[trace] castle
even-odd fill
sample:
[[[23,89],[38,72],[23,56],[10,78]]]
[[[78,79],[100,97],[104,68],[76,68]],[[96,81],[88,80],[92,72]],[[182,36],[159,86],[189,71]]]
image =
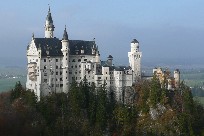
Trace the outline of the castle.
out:
[[[28,70],[27,77],[26,88],[35,92],[38,97],[45,96],[53,92],[63,92],[67,93],[69,89],[72,82],[75,81],[79,83],[85,76],[90,86],[93,82],[96,87],[100,87],[102,84],[106,83],[107,90],[114,90],[116,94],[118,100],[122,100],[122,96],[124,88],[130,87],[139,80],[141,79],[141,61],[142,53],[139,49],[139,42],[134,38],[130,45],[131,49],[128,53],[129,61],[129,66],[115,66],[112,64],[113,58],[110,54],[106,61],[101,61],[98,47],[94,41],[74,40],[69,39],[67,31],[65,27],[63,36],[61,40],[55,37],[54,36],[54,29],[55,29],[52,18],[50,9],[49,7],[48,13],[45,24],[45,38],[35,38],[34,33],[30,43],[27,47],[27,66]]]
[[[132,85],[136,83],[142,79],[151,79],[152,76],[145,78],[145,76],[142,76],[141,67],[141,61],[142,53],[139,49],[139,42],[135,39],[131,42],[130,47],[130,52],[128,52],[129,66],[114,66],[112,62],[114,58],[110,55],[108,56],[106,61],[101,61],[98,47],[94,41],[74,40],[69,40],[67,31],[65,27],[63,36],[61,40],[55,37],[54,36],[54,29],[55,29],[52,18],[50,9],[49,7],[48,13],[45,24],[45,38],[35,38],[33,33],[32,39],[30,43],[27,47],[27,59],[28,63],[27,65],[28,71],[27,76],[26,89],[31,90],[40,98],[41,96],[45,96],[53,92],[58,93],[62,92],[67,93],[69,89],[72,82],[75,81],[79,83],[86,77],[87,81],[89,85],[94,84],[98,88],[105,83],[106,85],[106,89],[115,91],[116,97],[118,101],[124,100],[124,96],[126,96],[124,91],[130,89]],[[166,89],[173,90],[176,88],[179,88],[180,80],[180,72],[178,69],[174,71],[174,77],[171,76],[169,71],[164,71],[160,68],[153,69],[153,74],[155,74],[159,80],[162,85],[166,79],[168,81],[164,85]]]
[[[180,86],[180,73],[179,69],[174,70],[173,77],[171,75],[170,71],[168,69],[164,70],[163,69],[159,67],[160,68],[154,68],[153,70],[153,74],[155,74],[155,75],[159,80],[160,84],[167,89],[170,90],[178,89]]]

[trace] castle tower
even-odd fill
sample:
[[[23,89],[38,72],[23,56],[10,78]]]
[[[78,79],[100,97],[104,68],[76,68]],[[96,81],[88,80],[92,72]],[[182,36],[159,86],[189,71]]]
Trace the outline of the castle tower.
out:
[[[112,66],[113,57],[110,55],[106,58],[108,58],[107,62],[109,66]]]
[[[100,54],[98,50],[98,45],[96,48],[96,63],[100,63]]]
[[[142,52],[139,52],[139,43],[136,39],[132,39],[134,40],[131,42],[131,50],[132,51],[128,52],[129,62],[129,64],[132,69],[134,72],[133,78],[133,82],[137,82],[140,78],[141,80],[141,62]]]
[[[179,88],[180,84],[180,73],[179,69],[176,69],[174,72],[174,76],[175,84],[175,88]]]
[[[68,64],[69,60],[69,44],[68,35],[66,29],[66,25],[65,28],[62,40],[61,43],[62,41],[62,48],[61,50],[63,54],[62,62],[62,66],[63,72],[62,71],[63,75],[63,92],[66,93],[68,92],[69,88],[69,71],[68,66],[69,68]]]
[[[52,16],[51,15],[50,8],[49,6],[48,14],[46,18],[45,29],[45,38],[53,38],[53,36],[54,28],[55,28],[53,24]]]

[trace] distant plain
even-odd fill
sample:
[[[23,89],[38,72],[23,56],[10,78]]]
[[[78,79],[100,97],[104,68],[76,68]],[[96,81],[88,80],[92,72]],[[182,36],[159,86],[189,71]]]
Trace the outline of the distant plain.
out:
[[[13,87],[14,88],[16,82],[20,81],[21,82],[23,86],[25,86],[26,80],[26,69],[21,67],[0,67],[0,92],[10,91]],[[181,69],[181,80],[190,87],[195,87],[195,86],[199,87],[204,88],[204,68],[196,68],[194,69]],[[204,105],[204,97],[195,96],[197,97],[193,98],[198,101]],[[149,71],[150,74],[152,68],[147,68],[144,70]]]

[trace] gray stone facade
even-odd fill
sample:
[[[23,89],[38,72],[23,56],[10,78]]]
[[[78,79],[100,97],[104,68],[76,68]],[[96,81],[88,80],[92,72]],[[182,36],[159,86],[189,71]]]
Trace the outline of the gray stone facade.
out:
[[[67,93],[71,84],[75,79],[78,83],[86,76],[88,83],[90,84],[94,83],[96,87],[100,87],[105,81],[107,90],[114,90],[116,94],[118,100],[122,100],[123,91],[125,87],[131,87],[133,83],[137,82],[141,77],[141,60],[142,54],[139,50],[139,43],[135,38],[131,43],[131,50],[128,54],[129,60],[129,66],[114,66],[112,63],[113,57],[109,55],[106,61],[101,61],[99,52],[98,47],[94,41],[74,40],[70,40],[68,36],[66,28],[65,28],[62,40],[54,37],[54,27],[50,9],[49,9],[45,25],[45,38],[35,38],[33,35],[30,43],[27,48],[27,59],[28,63],[27,66],[28,70],[27,77],[26,88],[35,92],[38,97],[47,95],[52,92],[63,92]]]

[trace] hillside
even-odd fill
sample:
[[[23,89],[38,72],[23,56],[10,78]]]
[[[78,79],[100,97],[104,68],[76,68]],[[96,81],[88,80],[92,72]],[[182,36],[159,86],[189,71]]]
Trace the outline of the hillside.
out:
[[[96,89],[94,85],[89,86],[85,79],[78,86],[74,81],[68,94],[61,93],[57,94],[54,93],[49,96],[43,97],[38,102],[35,95],[31,92],[24,89],[20,83],[16,83],[15,89],[10,92],[5,92],[0,95],[0,131],[1,135],[50,135],[54,136],[61,135],[72,135],[74,136],[83,135],[87,136],[92,135],[114,135],[112,136],[121,135],[176,135],[180,136],[187,135],[200,135],[204,134],[204,108],[194,101],[191,93],[188,87],[183,84],[181,86],[178,90],[173,91],[164,89],[161,89],[160,84],[157,79],[153,78],[153,80],[140,82],[133,90],[134,97],[125,104],[120,102],[116,102],[115,94],[112,90],[111,94],[107,92],[104,84],[100,89]]]

